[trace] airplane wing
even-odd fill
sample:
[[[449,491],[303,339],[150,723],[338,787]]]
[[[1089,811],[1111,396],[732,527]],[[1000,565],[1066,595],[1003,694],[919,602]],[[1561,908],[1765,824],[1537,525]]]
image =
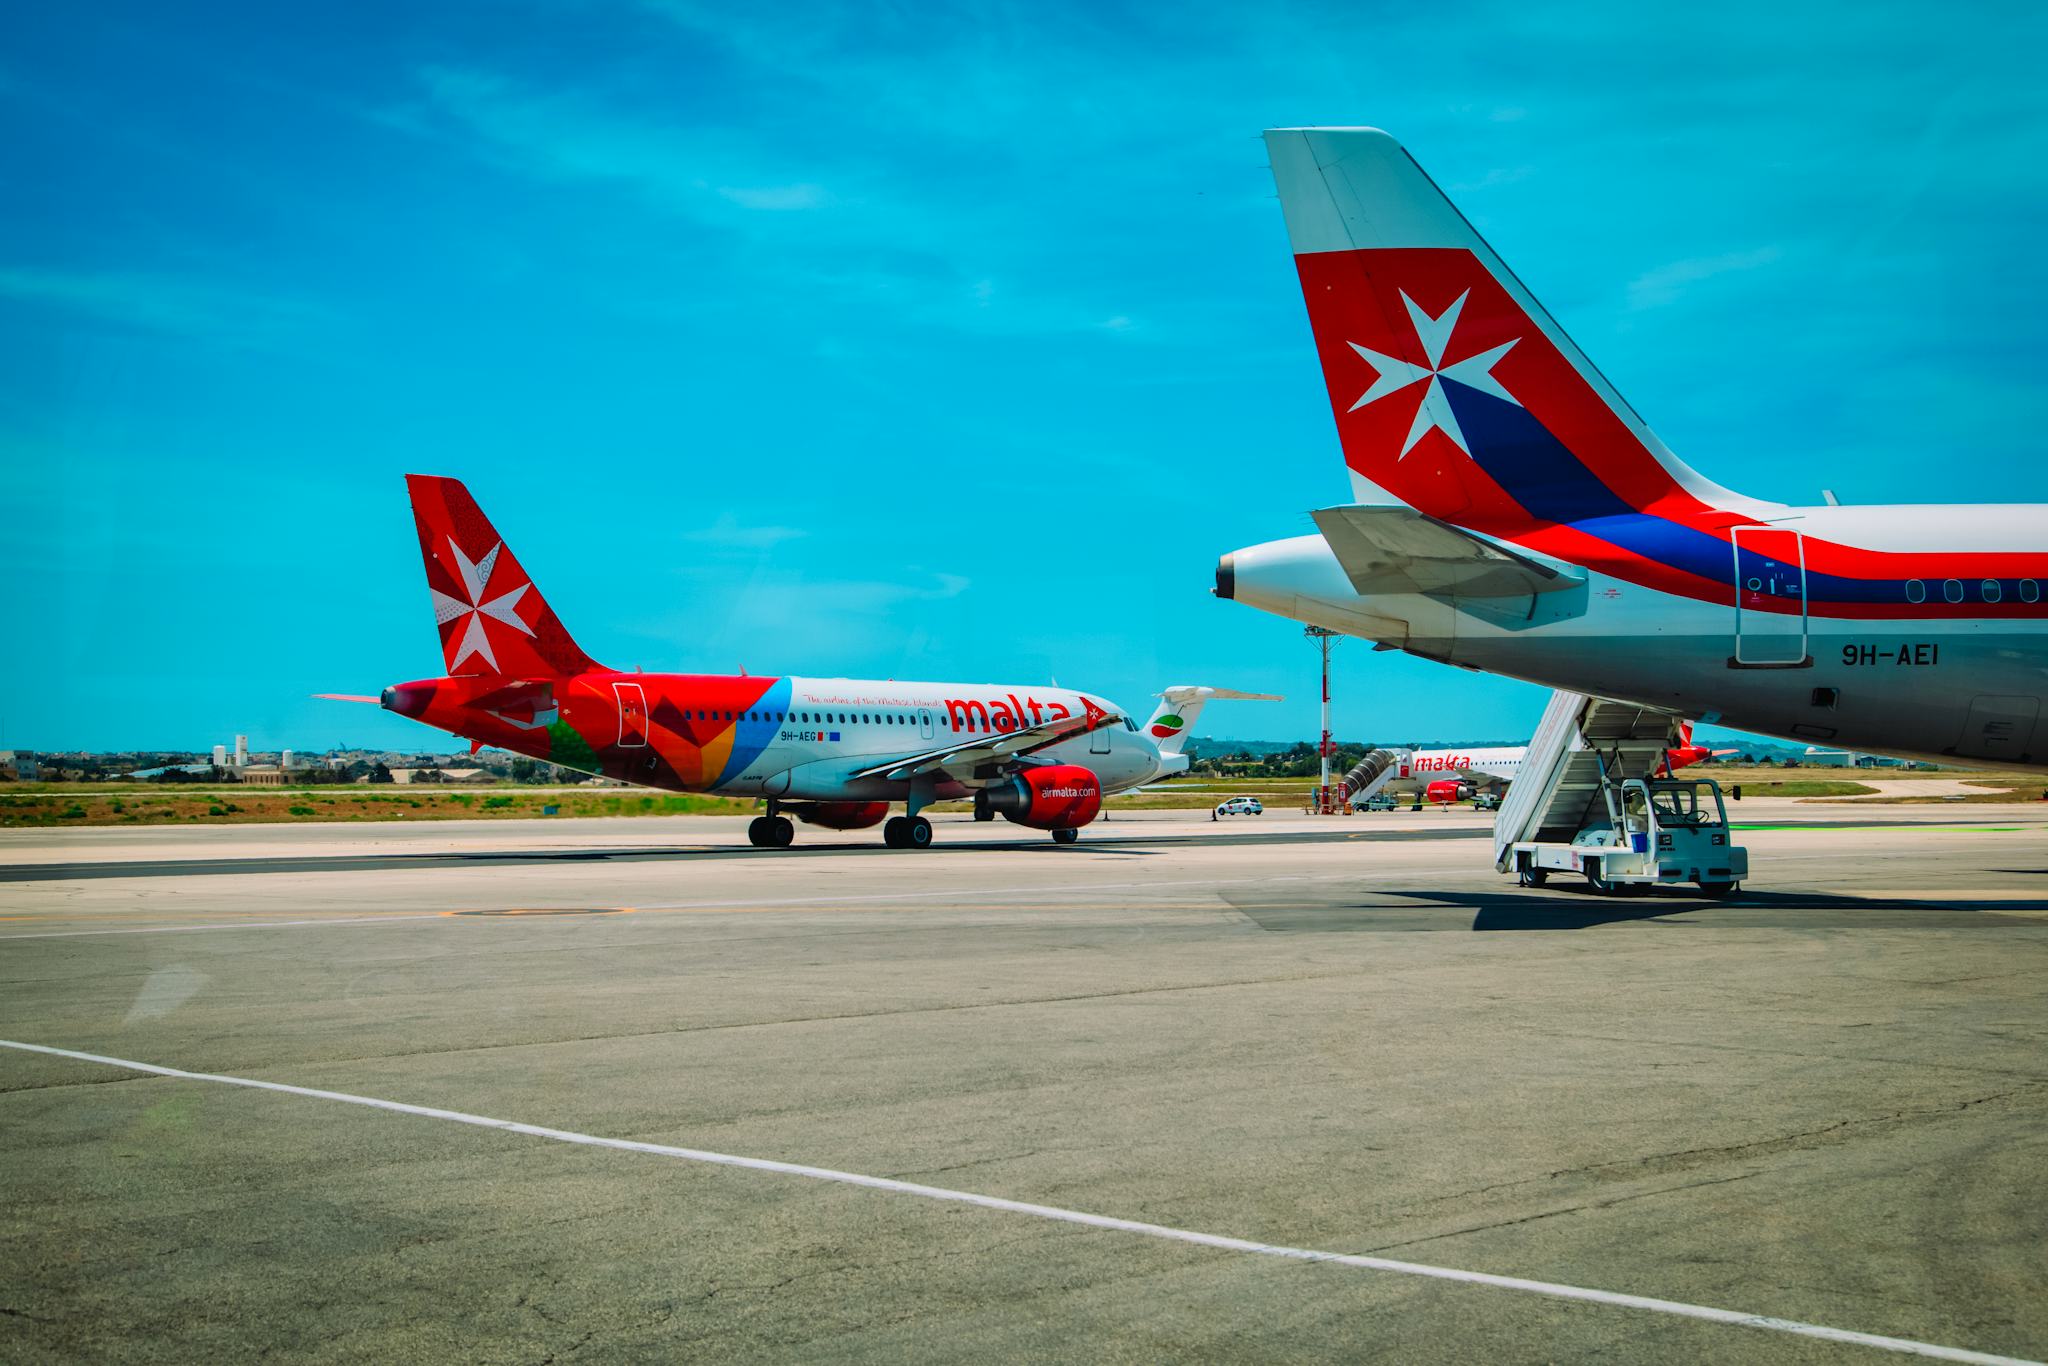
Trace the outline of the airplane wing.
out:
[[[983,765],[1005,762],[1123,720],[1122,714],[1097,708],[1083,699],[1084,713],[1004,731],[978,733],[958,741],[914,755],[902,756],[851,774],[850,778],[884,778],[902,780],[942,771],[962,778]]]
[[[1583,576],[1561,571],[1406,506],[1345,505],[1315,511],[1312,515],[1327,544],[1359,594],[1415,593],[1474,598],[1503,598],[1560,592],[1584,586]]]

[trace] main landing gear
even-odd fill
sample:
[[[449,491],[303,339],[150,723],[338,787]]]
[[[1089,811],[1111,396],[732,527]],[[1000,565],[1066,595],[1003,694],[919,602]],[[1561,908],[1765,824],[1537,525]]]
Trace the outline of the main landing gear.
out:
[[[1078,841],[1080,831],[1076,828],[1058,828],[1051,831],[1053,840],[1059,844],[1073,844]]]
[[[788,848],[793,844],[794,827],[789,818],[775,813],[753,819],[748,828],[750,843],[758,848]]]
[[[933,833],[930,822],[922,816],[891,817],[884,825],[883,833],[885,845],[891,848],[925,849],[931,845]]]

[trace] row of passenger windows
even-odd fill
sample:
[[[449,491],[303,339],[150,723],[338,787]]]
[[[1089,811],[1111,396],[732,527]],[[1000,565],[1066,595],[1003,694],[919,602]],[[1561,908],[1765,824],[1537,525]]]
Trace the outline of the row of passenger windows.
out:
[[[777,725],[788,724],[808,725],[827,724],[874,724],[892,726],[911,726],[919,723],[914,715],[882,712],[843,713],[763,711],[758,710],[742,712],[689,709],[682,713],[684,720],[738,721]],[[1013,730],[1015,725],[1004,725],[1000,717],[993,718],[985,725],[977,724],[978,714],[969,712],[960,728],[972,732],[987,730],[991,732]],[[1128,730],[1137,731],[1136,723],[1126,716],[1124,723]],[[940,715],[937,725],[950,727],[950,719]]]
[[[841,713],[762,711],[758,710],[742,712],[701,710],[683,711],[684,720],[709,720],[740,721],[780,725],[785,723],[806,724],[876,724],[909,726],[917,723],[911,715],[890,713]]]
[[[910,726],[918,724],[917,718],[910,714],[879,712],[842,713],[763,711],[758,710],[741,712],[692,709],[682,712],[684,720],[738,721],[777,725],[788,724],[808,725],[825,724],[872,724],[892,726]],[[1015,728],[1014,724],[1004,725],[1000,716],[992,718],[985,724],[977,724],[978,713],[969,712],[960,728],[967,731],[1006,731]],[[1123,725],[1134,733],[1138,728],[1134,721],[1125,716]],[[950,719],[942,715],[937,718],[937,725],[951,727]]]
[[[1984,579],[1977,586],[1977,600],[1991,605],[2001,602],[2006,594],[2005,582],[1995,579]],[[1948,579],[1939,584],[1942,597],[1948,603],[1960,603],[1965,600],[1966,586],[1962,580]],[[2034,579],[2017,580],[2015,588],[2018,601],[2031,604],[2040,600],[2040,584]],[[1905,592],[1908,601],[1916,604],[1924,602],[1928,599],[1928,584],[1924,581],[1917,579],[1906,581]]]

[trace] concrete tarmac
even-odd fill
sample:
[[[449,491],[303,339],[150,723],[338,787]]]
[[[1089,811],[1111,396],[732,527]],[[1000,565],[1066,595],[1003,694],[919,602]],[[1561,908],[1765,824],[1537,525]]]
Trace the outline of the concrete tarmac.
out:
[[[0,841],[0,1039],[548,1128],[553,1136],[0,1047],[0,1357],[10,1360],[1257,1359],[1851,1361],[1880,1350],[1605,1301],[1211,1246],[781,1171],[567,1141],[572,1135],[790,1163],[1212,1235],[1751,1313],[2026,1359],[2048,1352],[2048,811],[2036,805],[1911,808],[1744,802],[1754,878],[1732,901],[1521,890],[1490,871],[1483,816],[1431,812],[1330,819],[1119,816],[1067,849],[1014,827],[945,820],[931,852],[885,851],[871,833],[802,832],[795,852],[746,850],[739,822],[704,819],[216,829],[181,832],[9,832]]]

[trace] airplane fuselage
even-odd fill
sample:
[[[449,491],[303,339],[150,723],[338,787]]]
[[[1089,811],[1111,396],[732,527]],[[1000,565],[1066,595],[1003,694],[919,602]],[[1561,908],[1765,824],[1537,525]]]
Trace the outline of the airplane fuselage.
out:
[[[1690,718],[1789,739],[1940,761],[1963,759],[2029,765],[2048,763],[2048,721],[2039,715],[2048,686],[2048,507],[1785,508],[1773,527],[1873,557],[1939,565],[1941,540],[1967,528],[2021,567],[2017,575],[1906,578],[1857,602],[1827,602],[1824,587],[1791,570],[1781,592],[1759,580],[1758,564],[1733,560],[1724,585],[1680,593],[1649,585],[1623,566],[1606,573],[1595,557],[1551,561],[1584,577],[1582,588],[1529,598],[1525,619],[1506,617],[1495,602],[1483,616],[1453,597],[1418,594],[1359,594],[1322,536],[1297,537],[1236,551],[1219,571],[1219,595],[1443,662],[1542,684],[1665,707]],[[1967,564],[1982,553],[1963,549],[1953,557]]]
[[[592,774],[669,791],[813,801],[903,801],[910,792],[910,778],[854,777],[895,757],[925,754],[940,746],[1097,710],[1117,714],[1115,706],[1093,695],[1055,687],[868,680],[613,672],[599,669],[556,679],[524,681],[456,676],[395,685],[382,696],[386,708],[475,741]],[[1031,752],[1034,764],[1079,764],[1095,774],[1106,792],[1134,786],[1174,768],[1128,718],[1118,718],[1076,737]],[[940,776],[927,795],[935,799],[967,797],[981,782]]]

